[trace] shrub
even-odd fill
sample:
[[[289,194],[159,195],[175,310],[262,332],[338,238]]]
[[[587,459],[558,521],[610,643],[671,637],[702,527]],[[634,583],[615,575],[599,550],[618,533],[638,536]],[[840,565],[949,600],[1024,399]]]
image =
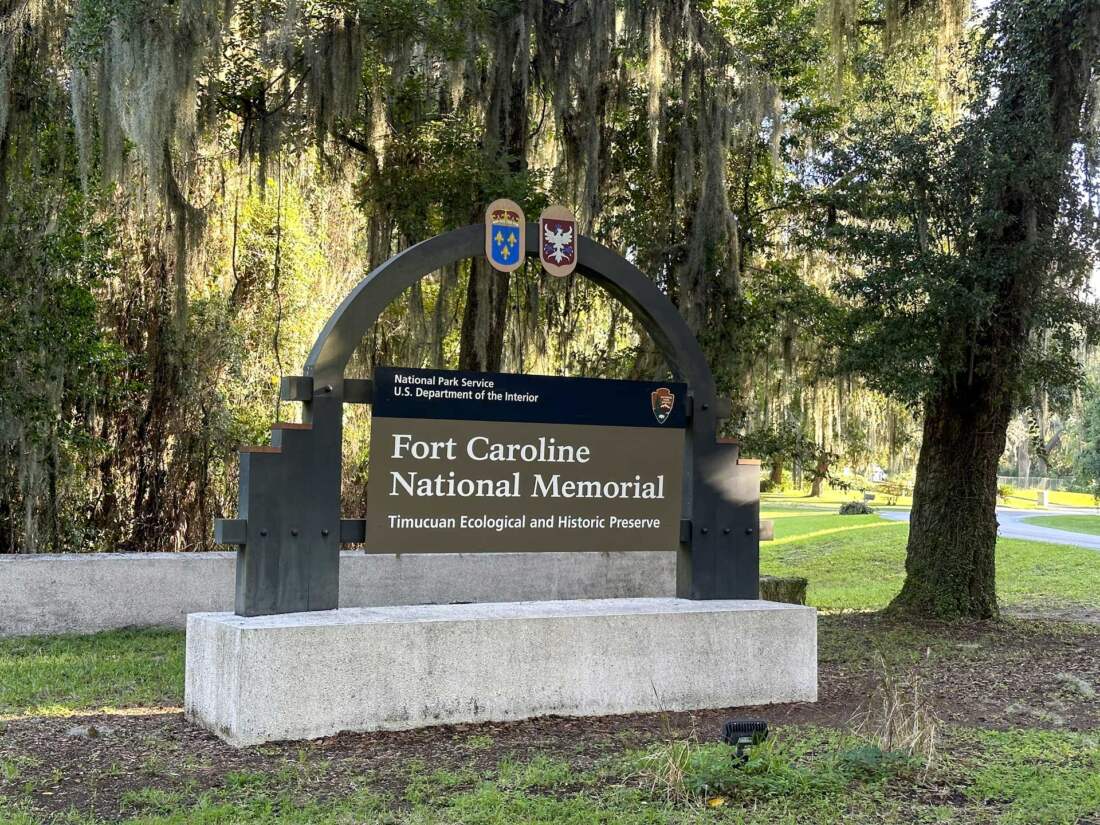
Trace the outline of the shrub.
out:
[[[843,503],[839,511],[839,515],[867,515],[871,514],[875,511],[865,501],[851,501]]]

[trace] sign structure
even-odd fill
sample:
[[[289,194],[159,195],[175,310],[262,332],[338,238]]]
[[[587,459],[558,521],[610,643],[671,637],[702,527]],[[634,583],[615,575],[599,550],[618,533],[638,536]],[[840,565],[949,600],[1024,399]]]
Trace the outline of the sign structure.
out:
[[[577,243],[578,235],[575,217],[566,207],[551,204],[541,213],[539,224],[539,237],[540,259],[547,272],[553,276],[562,277],[570,275],[577,267]]]
[[[525,251],[526,227],[524,215],[519,205],[509,199],[499,199],[492,202],[486,210],[486,228],[485,245],[486,255],[492,267],[503,272],[510,272],[519,268],[525,260]]]
[[[676,550],[679,544],[683,483],[687,393],[685,384],[379,367],[375,370],[366,528],[368,553],[435,552]]]
[[[666,295],[629,260],[573,230],[571,253],[567,226],[555,225],[549,251],[542,222],[527,226],[518,204],[498,199],[486,211],[485,222],[458,228],[411,246],[373,270],[348,295],[323,328],[299,375],[281,377],[281,399],[302,403],[301,423],[275,423],[269,446],[241,447],[238,516],[215,519],[215,542],[237,547],[236,614],[254,616],[338,608],[341,545],[367,545],[368,552],[676,550],[677,596],[693,599],[759,599],[759,467],[740,459],[739,445],[717,440],[718,424],[730,413],[729,401],[719,398],[710,367],[691,329]],[[679,383],[651,383],[380,368],[372,381],[344,374],[359,344],[398,295],[442,266],[486,256],[496,269],[518,269],[526,258],[557,258],[559,243],[563,267],[571,254],[576,271],[622,302],[649,333]],[[340,512],[344,408],[350,404],[374,404],[367,517]]]

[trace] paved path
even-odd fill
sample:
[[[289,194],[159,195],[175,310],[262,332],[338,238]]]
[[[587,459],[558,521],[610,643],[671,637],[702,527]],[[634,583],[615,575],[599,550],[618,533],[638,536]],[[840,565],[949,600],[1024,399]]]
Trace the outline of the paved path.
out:
[[[1060,508],[1055,511],[1022,510],[998,507],[996,511],[999,525],[998,534],[1003,537],[1070,545],[1100,550],[1100,535],[1086,534],[1026,523],[1022,519],[1039,516],[1058,515],[1098,515],[1097,509],[1081,509]],[[907,510],[879,510],[878,514],[889,520],[908,521],[911,513]]]

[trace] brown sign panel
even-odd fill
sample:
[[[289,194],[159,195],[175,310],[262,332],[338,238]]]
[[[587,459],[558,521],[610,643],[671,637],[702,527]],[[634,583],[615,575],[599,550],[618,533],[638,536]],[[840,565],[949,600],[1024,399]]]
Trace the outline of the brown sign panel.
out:
[[[674,550],[679,542],[685,442],[683,396],[663,384],[420,370],[378,369],[375,375],[375,408],[372,418],[367,513],[368,553],[431,552]],[[654,412],[653,392],[662,389],[674,398],[662,421]]]

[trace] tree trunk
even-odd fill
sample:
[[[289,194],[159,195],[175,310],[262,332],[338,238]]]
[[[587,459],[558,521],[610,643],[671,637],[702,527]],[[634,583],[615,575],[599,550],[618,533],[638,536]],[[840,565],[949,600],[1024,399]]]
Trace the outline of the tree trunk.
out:
[[[460,338],[459,369],[474,371],[501,371],[505,337],[510,277],[508,273],[499,272],[491,268],[486,260],[474,258],[471,267]]]
[[[822,493],[822,486],[828,472],[828,463],[823,460],[817,462],[812,480],[810,497],[820,497]]]
[[[1047,448],[1047,440],[1049,420],[1049,404],[1046,392],[1040,391],[1033,407],[1033,412],[1035,423],[1036,455],[1034,461],[1036,468],[1035,475],[1040,478],[1049,477],[1049,466]]]
[[[777,486],[782,484],[783,464],[781,459],[777,458],[772,464],[770,474],[770,480],[772,484]]]
[[[1030,451],[1030,438],[1025,436],[1016,447],[1016,462],[1017,476],[1026,480],[1030,475],[1031,462]]]
[[[498,33],[492,56],[493,73],[489,81],[485,145],[486,155],[505,157],[510,174],[519,178],[527,169],[528,120],[527,111],[530,65],[528,0],[522,0],[513,11],[500,11],[497,19]],[[478,371],[499,371],[502,365],[511,275],[493,270],[485,259],[475,258],[471,268],[461,329],[459,363],[460,369]],[[483,220],[483,214],[477,214],[474,222]]]
[[[918,462],[906,562],[906,578],[904,587],[891,606],[895,609],[942,617],[966,616],[989,619],[997,614],[994,564],[997,524],[995,511],[997,490],[996,468],[1003,450],[1011,408],[1007,401],[992,408],[963,387],[959,392],[946,394],[926,405],[922,447]]]

